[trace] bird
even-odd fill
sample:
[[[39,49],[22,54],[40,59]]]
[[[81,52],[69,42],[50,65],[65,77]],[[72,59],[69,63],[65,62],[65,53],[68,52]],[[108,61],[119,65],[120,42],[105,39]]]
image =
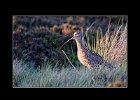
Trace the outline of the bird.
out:
[[[83,36],[82,32],[78,31],[77,30],[74,34],[73,32],[73,35],[68,41],[63,44],[63,45],[70,41],[70,40],[74,39],[76,41],[77,49],[77,56],[79,61],[85,66],[89,69],[92,68],[98,67],[100,65],[104,64],[104,66],[106,66],[110,68],[114,68],[112,67],[114,66],[105,60],[104,59],[104,58],[97,53],[93,51],[90,50],[86,45],[86,43]]]

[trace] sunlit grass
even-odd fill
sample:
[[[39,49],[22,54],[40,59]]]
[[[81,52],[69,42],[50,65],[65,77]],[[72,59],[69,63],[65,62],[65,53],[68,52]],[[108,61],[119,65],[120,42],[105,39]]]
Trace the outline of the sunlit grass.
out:
[[[111,23],[108,24],[108,29],[104,36],[100,27],[97,30],[94,35],[95,36],[91,38],[91,34],[87,32],[85,33],[86,35],[86,40],[87,46],[89,49],[98,53],[102,56],[108,61],[114,65],[118,67],[122,65],[124,63],[128,64],[127,63],[127,22],[124,26],[123,22],[120,26],[119,23],[118,21],[118,25],[114,28],[116,29],[112,31],[110,31],[110,25]]]

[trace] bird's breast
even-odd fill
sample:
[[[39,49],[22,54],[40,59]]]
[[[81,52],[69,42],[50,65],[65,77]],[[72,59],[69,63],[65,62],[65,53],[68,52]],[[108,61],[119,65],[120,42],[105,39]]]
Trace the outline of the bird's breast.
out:
[[[90,66],[90,61],[89,61],[87,56],[86,53],[87,52],[85,52],[81,49],[80,51],[79,49],[77,53],[79,61],[85,66]]]

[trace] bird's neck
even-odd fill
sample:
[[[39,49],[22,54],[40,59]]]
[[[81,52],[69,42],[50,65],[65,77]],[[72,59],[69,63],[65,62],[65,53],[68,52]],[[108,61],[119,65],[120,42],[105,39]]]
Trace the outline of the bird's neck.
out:
[[[86,47],[84,39],[83,41],[81,40],[76,40],[77,48],[79,50],[81,50],[81,48],[85,48]]]

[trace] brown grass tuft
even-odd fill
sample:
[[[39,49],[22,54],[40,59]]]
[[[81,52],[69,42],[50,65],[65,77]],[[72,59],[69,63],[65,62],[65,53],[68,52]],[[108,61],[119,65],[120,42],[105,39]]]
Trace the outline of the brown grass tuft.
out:
[[[123,81],[119,80],[115,80],[115,82],[109,82],[107,85],[107,87],[124,87],[126,85],[127,81],[125,80]]]
[[[57,32],[59,30],[59,26],[55,25],[49,29],[51,30],[49,31],[53,32]]]

